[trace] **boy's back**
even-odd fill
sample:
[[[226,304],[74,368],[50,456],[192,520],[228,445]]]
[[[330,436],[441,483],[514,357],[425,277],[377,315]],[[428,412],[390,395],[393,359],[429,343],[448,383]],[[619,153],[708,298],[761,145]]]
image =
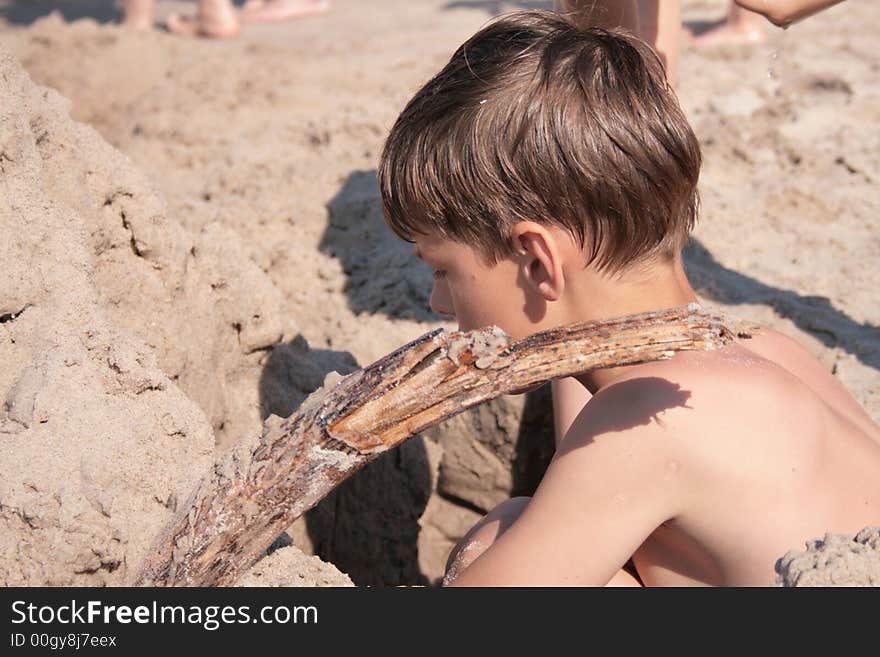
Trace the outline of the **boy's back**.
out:
[[[648,432],[631,431],[615,449],[633,460],[651,457],[652,450],[637,443],[652,439],[664,445],[664,469],[653,468],[653,486],[668,493],[678,512],[658,527],[632,556],[645,585],[768,585],[773,582],[775,561],[788,550],[801,548],[805,541],[830,531],[853,534],[880,519],[880,430],[829,373],[795,342],[768,330],[750,340],[715,352],[683,353],[668,361],[633,368],[597,394],[563,441],[562,450],[615,439],[613,434],[597,434],[589,416],[629,415],[633,423],[644,419],[634,407],[617,409],[602,400],[614,386],[627,386],[630,400],[644,391],[656,408],[668,393],[648,382],[658,378],[680,387],[678,402],[653,418]],[[589,445],[581,455],[588,459]]]

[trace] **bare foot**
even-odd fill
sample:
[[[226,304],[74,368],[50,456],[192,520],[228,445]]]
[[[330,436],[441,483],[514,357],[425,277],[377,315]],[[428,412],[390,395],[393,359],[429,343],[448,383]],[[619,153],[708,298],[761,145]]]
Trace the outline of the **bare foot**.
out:
[[[763,17],[758,14],[743,9],[733,4],[728,15],[724,20],[722,20],[697,34],[685,29],[685,40],[699,47],[710,47],[723,44],[750,43],[756,43],[764,41],[766,37],[764,30],[765,24]]]
[[[124,14],[123,25],[132,28],[140,30],[148,30],[153,27],[155,16],[155,0],[124,0]]]
[[[329,10],[330,4],[328,0],[247,0],[240,12],[241,21],[251,23],[283,21],[323,13]]]
[[[213,38],[233,38],[239,35],[240,28],[234,7],[229,0],[200,0],[195,18],[183,17],[177,14],[170,15],[166,24],[169,30],[175,33],[190,36],[201,36]]]

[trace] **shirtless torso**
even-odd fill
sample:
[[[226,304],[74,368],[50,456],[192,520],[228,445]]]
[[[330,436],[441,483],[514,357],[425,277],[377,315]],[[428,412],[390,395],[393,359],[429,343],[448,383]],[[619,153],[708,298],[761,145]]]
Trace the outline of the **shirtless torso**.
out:
[[[618,570],[630,554],[643,584],[650,586],[767,586],[775,583],[775,564],[785,553],[829,532],[854,534],[866,526],[880,524],[880,428],[831,374],[795,341],[767,329],[750,340],[713,352],[679,353],[672,360],[629,367],[600,388],[585,405],[561,409],[561,430],[556,455],[534,498],[514,498],[493,510],[465,536],[450,557],[448,579],[454,585],[486,582],[628,586],[640,584],[627,570]],[[494,553],[491,562],[478,559],[486,550]],[[577,399],[577,391],[570,388],[563,398]],[[588,398],[582,384],[568,379]]]
[[[837,380],[796,342],[769,330],[752,339],[713,354],[682,354],[675,362],[651,364],[640,369],[638,376],[665,375],[683,387],[692,382],[693,393],[687,405],[704,412],[691,414],[696,420],[679,428],[688,444],[691,474],[706,483],[688,487],[691,492],[680,514],[658,527],[632,557],[643,583],[650,586],[709,585],[767,585],[773,583],[775,561],[790,549],[803,549],[805,541],[823,536],[827,531],[853,534],[866,526],[880,524],[880,429]],[[745,386],[744,376],[754,383]]]

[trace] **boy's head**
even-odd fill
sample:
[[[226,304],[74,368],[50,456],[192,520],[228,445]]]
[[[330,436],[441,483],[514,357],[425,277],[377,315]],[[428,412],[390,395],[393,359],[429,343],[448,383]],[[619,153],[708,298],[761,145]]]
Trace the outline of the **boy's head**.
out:
[[[648,46],[624,33],[597,29],[579,30],[555,13],[534,11],[509,14],[489,24],[458,49],[448,64],[413,97],[391,129],[378,172],[384,210],[392,230],[411,242],[419,235],[437,235],[471,247],[491,264],[516,252],[510,231],[518,222],[529,221],[564,228],[584,248],[585,262],[605,271],[618,271],[651,258],[670,258],[680,251],[696,218],[699,145],[666,81],[662,65]]]

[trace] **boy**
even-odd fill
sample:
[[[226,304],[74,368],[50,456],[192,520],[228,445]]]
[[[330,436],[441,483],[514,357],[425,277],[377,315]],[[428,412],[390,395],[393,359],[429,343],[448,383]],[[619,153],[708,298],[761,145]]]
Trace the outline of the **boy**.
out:
[[[388,136],[378,173],[386,220],[436,272],[431,307],[456,317],[462,331],[495,324],[517,339],[559,325],[685,305],[696,300],[682,267],[681,251],[696,217],[700,151],[651,48],[625,34],[595,29],[581,31],[550,12],[523,12],[499,18],[466,42],[408,104]],[[558,435],[557,452],[533,498],[513,498],[495,509],[471,530],[453,552],[448,580],[454,585],[771,585],[776,558],[827,531],[853,533],[880,520],[880,430],[845,389],[796,343],[768,329],[752,339],[717,351],[680,353],[668,361],[590,372],[553,384]],[[632,559],[640,581],[622,568]]]

